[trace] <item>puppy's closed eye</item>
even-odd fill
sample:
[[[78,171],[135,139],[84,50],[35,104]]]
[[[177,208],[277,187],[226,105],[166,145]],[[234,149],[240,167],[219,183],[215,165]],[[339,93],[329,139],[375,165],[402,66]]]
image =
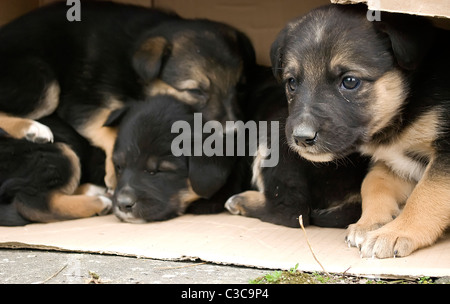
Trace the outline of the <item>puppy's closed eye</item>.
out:
[[[167,172],[168,171],[174,171],[178,169],[178,166],[175,164],[169,161],[161,161],[158,168],[161,171]]]

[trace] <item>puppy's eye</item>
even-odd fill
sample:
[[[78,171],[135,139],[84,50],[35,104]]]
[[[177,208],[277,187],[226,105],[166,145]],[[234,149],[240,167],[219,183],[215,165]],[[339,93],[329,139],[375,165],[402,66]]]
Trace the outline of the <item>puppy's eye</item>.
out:
[[[297,81],[293,78],[289,78],[287,84],[290,91],[292,92],[296,91],[296,90],[298,86]]]
[[[187,89],[186,91],[190,93],[190,94],[195,96],[198,97],[204,97],[206,96],[206,92],[201,89],[197,88],[193,89]]]
[[[348,90],[353,90],[359,87],[359,86],[361,82],[359,79],[352,76],[346,76],[348,77],[344,77],[341,84],[341,87]]]

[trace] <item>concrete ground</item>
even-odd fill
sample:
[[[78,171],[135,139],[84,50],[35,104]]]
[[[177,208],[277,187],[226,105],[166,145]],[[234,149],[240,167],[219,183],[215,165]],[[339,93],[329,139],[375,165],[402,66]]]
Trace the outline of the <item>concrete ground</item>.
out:
[[[73,284],[96,283],[127,284],[244,284],[260,276],[267,274],[270,270],[211,264],[198,261],[166,261],[107,255],[80,253],[66,253],[50,251],[32,250],[18,250],[0,249],[0,284]]]

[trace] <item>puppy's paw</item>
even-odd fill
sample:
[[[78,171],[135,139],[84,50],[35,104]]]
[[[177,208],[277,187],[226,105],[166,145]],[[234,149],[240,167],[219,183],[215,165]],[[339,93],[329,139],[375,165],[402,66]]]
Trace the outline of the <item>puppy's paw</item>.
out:
[[[381,224],[373,224],[369,225],[358,223],[354,224],[349,225],[345,239],[345,241],[348,245],[350,248],[350,246],[354,247],[361,248],[362,244],[366,241],[368,233],[381,227],[383,225]]]
[[[236,215],[240,215],[252,217],[259,217],[264,212],[265,208],[265,197],[263,193],[256,191],[247,191],[235,195],[229,198],[225,204],[225,208],[232,214]]]
[[[360,248],[361,257],[368,258],[376,258],[383,259],[381,258],[403,257],[412,253],[418,246],[418,245],[414,238],[398,231],[393,231],[385,227],[375,231],[369,232],[365,241]]]
[[[28,128],[25,130],[25,134],[24,137],[29,141],[37,143],[47,143],[52,142],[54,141],[54,137],[52,131],[46,126],[38,122],[34,121],[32,121]]]
[[[100,216],[102,215],[106,215],[111,213],[113,204],[111,199],[110,198],[106,196],[100,195],[98,197],[103,204],[103,209],[99,212],[96,214]]]
[[[83,184],[76,190],[75,194],[81,194],[86,196],[91,197],[99,203],[94,205],[96,210],[95,215],[105,215],[111,213],[112,209],[112,196],[108,193],[106,188],[91,184]]]
[[[83,194],[89,196],[99,196],[104,195],[102,196],[107,196],[107,189],[104,187],[88,183],[82,185],[80,185],[78,189],[76,191],[77,194]]]
[[[244,198],[238,194],[231,197],[226,201],[225,206],[225,207],[231,214],[236,215],[240,215],[240,214],[244,215],[242,204],[244,202],[245,198]]]

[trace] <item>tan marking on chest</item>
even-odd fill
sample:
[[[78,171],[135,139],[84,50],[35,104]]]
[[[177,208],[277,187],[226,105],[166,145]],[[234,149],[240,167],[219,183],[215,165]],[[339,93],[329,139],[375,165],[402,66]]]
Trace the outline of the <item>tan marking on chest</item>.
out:
[[[433,147],[433,143],[437,137],[439,132],[439,111],[436,109],[423,114],[419,119],[397,136],[397,138],[390,143],[385,145],[374,145],[370,144],[364,145],[361,149],[361,153],[371,155],[373,160],[378,161],[383,161],[386,165],[390,167],[393,172],[404,178],[411,180],[419,181],[422,177],[425,171],[426,167],[423,163],[415,160],[405,155],[408,151],[432,159],[435,152]]]

